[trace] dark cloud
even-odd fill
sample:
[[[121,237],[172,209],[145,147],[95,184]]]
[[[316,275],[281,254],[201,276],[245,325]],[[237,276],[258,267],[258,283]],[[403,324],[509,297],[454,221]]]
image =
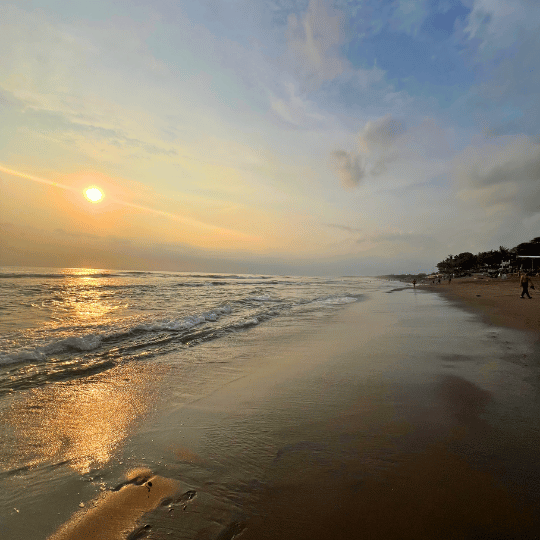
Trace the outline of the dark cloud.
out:
[[[529,136],[496,138],[492,144],[476,147],[470,147],[456,160],[455,175],[461,189],[461,197],[485,208],[496,207],[509,213],[518,212],[522,215],[533,215],[540,212],[540,145]]]
[[[362,231],[362,229],[338,224],[327,224],[327,226],[331,228],[335,228],[341,230],[352,233],[357,233]]]
[[[342,186],[346,189],[351,189],[359,185],[362,180],[366,175],[366,171],[360,157],[352,154],[343,150],[335,150],[331,155],[333,165],[341,181]]]
[[[428,234],[395,230],[377,232],[373,234],[359,236],[355,242],[362,247],[362,254],[366,256],[393,257],[399,258],[412,255],[425,258],[433,257],[433,254],[439,252],[441,247],[441,241],[434,237]]]
[[[406,130],[403,122],[388,115],[382,118],[367,123],[358,136],[358,149],[355,153],[342,150],[334,150],[331,155],[333,164],[344,188],[349,189],[358,186],[365,177],[382,175],[386,171],[388,163],[396,159],[396,154],[392,147],[398,139]]]
[[[6,91],[0,88],[0,107],[11,108],[17,107],[22,110],[22,102],[16,98],[15,98],[13,94]]]
[[[396,139],[405,133],[406,129],[404,122],[398,119],[394,118],[390,115],[385,116],[372,122],[367,123],[364,129],[360,134],[361,139],[366,142],[368,146],[387,147],[393,145]]]

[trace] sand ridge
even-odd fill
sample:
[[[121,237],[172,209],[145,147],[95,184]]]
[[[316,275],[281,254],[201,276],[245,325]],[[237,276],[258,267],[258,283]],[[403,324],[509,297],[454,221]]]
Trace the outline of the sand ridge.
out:
[[[180,483],[174,480],[153,474],[151,471],[139,469],[131,472],[126,480],[115,488],[103,494],[98,499],[87,504],[88,508],[84,507],[73,515],[71,519],[50,536],[48,540],[74,540],[93,539],[112,540],[125,537],[126,531],[132,531],[127,538],[140,538],[150,525],[137,525],[141,517],[146,513],[154,509],[159,505],[168,504],[175,499],[171,498],[180,488]],[[193,494],[188,491],[186,500],[193,498]]]

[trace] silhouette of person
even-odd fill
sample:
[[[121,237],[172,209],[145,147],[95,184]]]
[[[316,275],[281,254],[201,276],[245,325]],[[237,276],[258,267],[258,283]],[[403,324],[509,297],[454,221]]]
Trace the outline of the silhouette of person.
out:
[[[521,298],[525,298],[525,294],[530,300],[532,298],[529,293],[528,289],[530,284],[532,290],[533,288],[534,290],[534,285],[532,281],[527,273],[523,273],[520,278],[520,285],[522,289]]]

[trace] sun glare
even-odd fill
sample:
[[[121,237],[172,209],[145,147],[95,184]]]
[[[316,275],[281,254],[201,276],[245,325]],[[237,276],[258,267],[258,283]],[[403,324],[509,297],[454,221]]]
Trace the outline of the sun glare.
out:
[[[96,203],[102,200],[103,196],[103,193],[96,187],[90,187],[86,189],[84,193],[87,200],[91,202]]]

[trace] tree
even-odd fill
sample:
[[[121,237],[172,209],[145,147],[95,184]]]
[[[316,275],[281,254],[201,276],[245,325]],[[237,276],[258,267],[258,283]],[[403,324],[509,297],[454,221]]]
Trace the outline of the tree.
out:
[[[529,242],[522,243],[514,248],[517,254],[521,256],[529,256],[533,255],[540,256],[540,237],[538,237]]]
[[[454,264],[457,271],[462,272],[467,272],[473,269],[477,265],[477,260],[476,256],[469,252],[464,252],[454,257]]]
[[[440,262],[436,265],[440,273],[465,273],[469,272],[477,266],[484,267],[500,267],[502,262],[510,261],[511,265],[515,264],[517,256],[540,256],[540,237],[535,237],[531,241],[522,243],[515,247],[509,249],[504,246],[500,246],[498,251],[479,252],[476,256],[469,252],[464,252],[457,255],[450,255],[443,261]]]

